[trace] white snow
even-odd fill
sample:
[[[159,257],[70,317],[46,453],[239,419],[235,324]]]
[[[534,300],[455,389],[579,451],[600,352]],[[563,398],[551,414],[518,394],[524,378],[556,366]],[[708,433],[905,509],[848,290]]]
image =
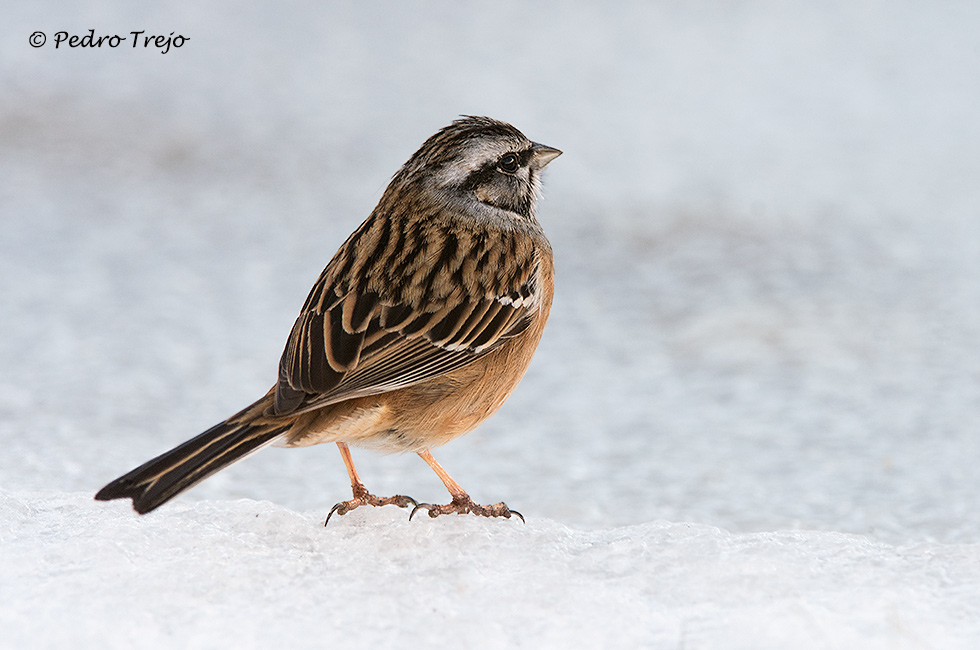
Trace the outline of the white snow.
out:
[[[191,3],[110,2],[37,2],[3,10],[0,67],[0,648],[457,647],[490,648],[974,648],[980,646],[980,325],[980,4],[907,2],[589,3]],[[479,502],[506,501],[528,521],[415,517],[397,508],[362,509],[321,526],[326,512],[350,490],[336,449],[262,450],[146,517],[90,497],[106,482],[234,412],[271,386],[284,338],[316,274],[378,199],[388,179],[424,138],[460,114],[485,114],[511,121],[533,139],[566,151],[548,168],[539,215],[557,251],[559,288],[551,323],[527,378],[497,417],[434,455]],[[448,499],[439,481],[418,458],[354,452],[360,473],[374,493]],[[141,31],[190,36],[181,49],[53,49],[55,31],[86,32]],[[27,41],[37,29],[48,33],[48,45],[34,50]]]

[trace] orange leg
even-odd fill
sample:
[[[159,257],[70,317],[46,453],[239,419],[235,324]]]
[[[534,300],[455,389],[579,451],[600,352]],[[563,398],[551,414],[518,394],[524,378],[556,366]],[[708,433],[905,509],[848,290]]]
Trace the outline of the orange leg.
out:
[[[512,515],[516,515],[523,523],[524,519],[519,512],[509,509],[503,502],[488,506],[482,506],[474,503],[466,492],[434,458],[428,450],[417,453],[433,470],[444,484],[452,496],[452,501],[447,505],[417,504],[410,515],[410,520],[419,509],[425,509],[430,517],[434,518],[442,514],[465,514],[470,513],[487,517],[501,517],[508,518]]]
[[[465,491],[448,473],[434,458],[428,450],[417,453],[434,471],[446,487],[454,499],[469,499],[468,495]]]
[[[364,495],[368,493],[360,479],[353,462],[352,457],[347,444],[338,441],[337,445],[350,478],[353,494],[355,498]]]
[[[361,481],[355,467],[347,444],[340,442],[336,442],[350,478],[353,496],[351,500],[341,502],[334,505],[327,517],[324,525],[326,526],[330,518],[335,514],[341,516],[360,506],[367,505],[375,506],[396,505],[403,508],[412,505],[417,505],[416,501],[410,497],[401,495],[384,498],[380,498],[370,493]]]

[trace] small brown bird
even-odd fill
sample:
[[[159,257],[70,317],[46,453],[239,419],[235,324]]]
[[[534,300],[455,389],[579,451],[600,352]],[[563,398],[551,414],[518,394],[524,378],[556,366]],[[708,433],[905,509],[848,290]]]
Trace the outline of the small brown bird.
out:
[[[521,516],[503,503],[478,506],[435,460],[429,450],[471,431],[498,409],[519,383],[540,340],[552,304],[554,271],[552,249],[535,215],[541,170],[562,152],[529,140],[512,125],[484,117],[463,117],[434,134],[397,172],[370,216],[344,243],[317,280],[292,329],[279,365],[278,382],[265,396],[232,417],[111,482],[96,494],[98,501],[131,497],[135,511],[145,514],[219,470],[273,441],[287,447],[336,442],[352,482],[353,498],[335,505],[326,519],[364,505],[413,505],[431,515],[472,513],[490,517]],[[380,498],[367,491],[355,470],[348,444],[388,452],[415,452],[431,466],[453,496],[449,505],[419,504],[406,495]]]

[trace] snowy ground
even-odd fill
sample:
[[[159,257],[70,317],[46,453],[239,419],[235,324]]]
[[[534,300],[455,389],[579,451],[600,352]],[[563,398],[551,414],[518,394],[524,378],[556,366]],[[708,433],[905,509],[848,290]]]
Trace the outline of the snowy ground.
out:
[[[980,240],[980,6],[973,3],[650,3],[632,9],[555,3],[269,3],[244,9],[235,3],[64,2],[0,11],[0,648],[348,647],[973,648],[980,646]],[[435,454],[478,501],[506,500],[529,522],[408,518],[397,508],[358,511],[323,528],[322,517],[350,489],[336,449],[263,450],[146,517],[90,498],[103,483],[236,411],[271,385],[285,336],[314,278],[347,234],[367,215],[391,175],[426,137],[461,113],[498,116],[566,154],[549,167],[540,215],[559,257],[559,288],[551,323],[526,380],[496,418]],[[354,453],[362,475],[374,492],[443,500],[441,483],[418,458]],[[180,50],[53,48],[55,31],[88,32],[174,32],[191,38]],[[37,29],[49,36],[42,49],[27,43]]]

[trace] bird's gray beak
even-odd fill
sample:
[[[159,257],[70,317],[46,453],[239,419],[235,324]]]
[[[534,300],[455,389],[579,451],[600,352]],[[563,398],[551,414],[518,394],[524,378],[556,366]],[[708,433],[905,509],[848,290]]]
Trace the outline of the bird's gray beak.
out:
[[[533,159],[538,169],[545,167],[548,163],[563,153],[560,150],[537,143],[532,143]]]

